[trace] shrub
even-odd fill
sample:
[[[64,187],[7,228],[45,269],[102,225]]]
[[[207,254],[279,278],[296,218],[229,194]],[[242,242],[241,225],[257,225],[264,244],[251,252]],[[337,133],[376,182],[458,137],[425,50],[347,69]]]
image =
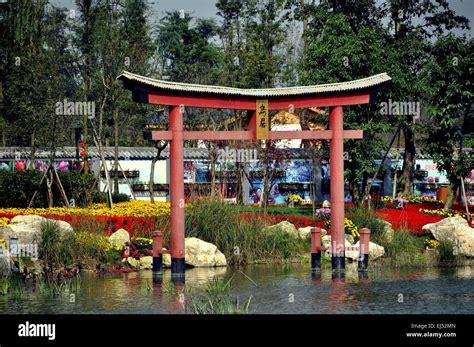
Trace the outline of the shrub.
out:
[[[438,253],[439,251],[439,260],[440,262],[449,263],[455,262],[457,260],[457,256],[454,254],[453,250],[453,246],[454,246],[452,242],[448,240],[444,240],[439,242]]]
[[[99,192],[95,191],[92,195],[92,202],[95,203],[106,203],[108,198],[106,192]],[[112,199],[113,203],[128,202],[130,201],[130,196],[126,194],[122,193],[113,193],[112,195]]]
[[[59,176],[67,197],[74,200],[77,207],[84,207],[90,205],[92,202],[92,193],[91,189],[95,181],[95,176],[92,174],[81,174],[74,171],[69,173],[60,173]],[[56,185],[52,186],[56,188],[53,191],[54,196],[60,197],[60,193]],[[62,200],[57,197],[58,204],[62,204]]]
[[[0,207],[10,207],[27,208],[36,190],[37,192],[32,203],[32,207],[48,207],[46,186],[45,181],[40,185],[41,180],[43,176],[43,172],[35,170],[30,170],[10,172],[0,170]],[[92,199],[90,191],[95,178],[93,174],[80,174],[76,172],[59,173],[60,179],[68,199],[74,198],[76,206],[85,206],[91,203]],[[59,206],[63,206],[64,204],[57,186],[53,184],[52,189],[54,205]]]
[[[299,256],[306,248],[306,242],[294,236],[281,231],[263,231],[262,229],[270,224],[269,219],[259,218],[257,214],[252,218],[242,218],[239,209],[225,204],[222,200],[214,199],[203,199],[199,201],[193,201],[186,213],[186,237],[195,237],[214,244],[225,254],[227,261],[231,264],[249,263],[272,260],[282,260],[289,259]]]
[[[407,231],[395,231],[392,239],[390,243],[382,241],[380,244],[385,248],[385,257],[391,265],[398,266],[413,266],[426,265],[429,260],[429,256],[422,252],[424,243],[424,238],[411,233]]]
[[[39,257],[44,263],[46,275],[51,276],[56,269],[67,265],[73,263],[73,255],[74,233],[63,237],[58,224],[52,221],[47,221],[41,224],[41,230],[42,236],[41,241],[41,245],[39,253]]]
[[[371,233],[370,237],[372,242],[378,243],[382,243],[384,239],[386,231],[386,224],[373,213],[373,211],[362,206],[359,206],[348,209],[347,217],[359,228],[366,228],[370,229]]]

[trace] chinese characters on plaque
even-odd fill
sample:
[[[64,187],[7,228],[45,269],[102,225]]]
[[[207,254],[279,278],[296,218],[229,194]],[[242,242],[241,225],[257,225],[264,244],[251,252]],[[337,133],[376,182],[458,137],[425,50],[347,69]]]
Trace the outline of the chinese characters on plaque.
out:
[[[268,139],[269,129],[269,117],[268,104],[268,100],[257,100],[256,103],[256,136],[257,140],[264,140]]]

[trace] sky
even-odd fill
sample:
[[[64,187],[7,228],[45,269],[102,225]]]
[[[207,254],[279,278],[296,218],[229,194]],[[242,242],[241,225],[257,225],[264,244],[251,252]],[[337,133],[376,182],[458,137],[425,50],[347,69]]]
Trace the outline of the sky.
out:
[[[196,17],[203,17],[205,18],[216,17],[216,8],[215,6],[216,0],[150,0],[153,13],[153,21],[155,21],[163,16],[164,12],[183,9],[186,12],[190,12]],[[459,15],[465,16],[470,20],[471,24],[470,37],[474,32],[474,0],[449,0],[452,9]],[[75,9],[75,0],[50,0],[51,3],[55,5],[63,6],[69,9]],[[378,0],[377,3],[382,3],[382,0]]]

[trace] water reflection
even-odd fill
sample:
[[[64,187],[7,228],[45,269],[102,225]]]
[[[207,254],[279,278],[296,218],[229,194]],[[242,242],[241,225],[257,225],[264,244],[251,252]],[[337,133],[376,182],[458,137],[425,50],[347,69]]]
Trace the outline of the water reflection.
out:
[[[75,300],[71,301],[70,292],[55,297],[40,291],[28,291],[19,296],[0,296],[0,313],[185,313],[184,306],[189,295],[188,290],[197,293],[204,291],[209,281],[215,278],[227,280],[232,277],[233,281],[232,294],[242,301],[252,295],[250,311],[254,313],[438,313],[474,313],[474,267],[466,267],[415,269],[397,269],[371,268],[368,274],[357,272],[357,266],[347,266],[344,276],[333,276],[329,268],[323,268],[320,273],[312,273],[309,264],[273,264],[271,265],[255,265],[240,269],[222,268],[196,268],[187,270],[185,284],[172,277],[168,269],[157,275],[150,271],[144,271],[137,273],[97,275],[93,273],[83,273],[82,287],[75,293]],[[397,300],[400,293],[404,295],[403,303]],[[289,294],[294,299],[290,303]]]

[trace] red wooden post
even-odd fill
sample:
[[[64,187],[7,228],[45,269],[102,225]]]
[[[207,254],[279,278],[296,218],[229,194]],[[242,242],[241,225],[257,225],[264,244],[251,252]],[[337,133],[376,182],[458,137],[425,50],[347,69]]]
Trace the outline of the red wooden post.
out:
[[[369,246],[370,236],[371,231],[370,230],[366,228],[362,228],[359,232],[360,233],[359,246],[359,254],[358,267],[358,271],[368,271]]]
[[[311,229],[311,267],[312,271],[320,271],[321,269],[321,228],[315,227]]]
[[[162,261],[163,239],[163,233],[160,231],[154,231],[152,235],[153,237],[153,266],[152,268],[154,272],[160,272],[162,269]]]
[[[343,110],[340,105],[330,109],[330,128],[332,132],[332,137],[330,147],[330,191],[331,213],[332,258],[332,267],[333,271],[345,271],[345,250],[344,227],[344,175],[343,144],[344,137],[343,128]]]
[[[184,275],[185,271],[185,241],[184,218],[184,154],[183,131],[183,120],[184,106],[172,106],[170,109],[169,121],[172,134],[172,138],[170,146],[170,186],[171,208],[171,267],[172,275]]]

